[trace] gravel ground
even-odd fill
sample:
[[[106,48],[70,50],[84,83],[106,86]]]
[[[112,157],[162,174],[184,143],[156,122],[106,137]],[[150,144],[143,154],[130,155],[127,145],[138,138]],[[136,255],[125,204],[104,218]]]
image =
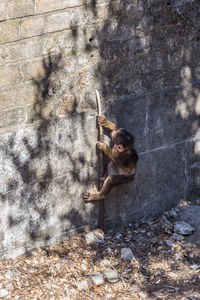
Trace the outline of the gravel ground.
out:
[[[191,300],[200,299],[200,255],[198,244],[188,240],[187,236],[176,232],[174,224],[179,219],[179,207],[160,216],[134,223],[123,229],[105,234],[99,230],[84,232],[72,237],[64,243],[47,246],[35,249],[17,258],[0,261],[0,298],[9,299],[57,299],[68,300],[108,299],[176,299]],[[194,228],[195,232],[189,235],[190,237],[196,233],[198,229]]]

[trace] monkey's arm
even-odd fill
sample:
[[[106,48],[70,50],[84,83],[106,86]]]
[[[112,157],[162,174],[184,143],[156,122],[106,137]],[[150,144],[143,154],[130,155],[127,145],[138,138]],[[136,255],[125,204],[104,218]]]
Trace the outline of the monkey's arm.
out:
[[[111,131],[116,130],[118,130],[117,126],[113,123],[109,121],[104,117],[106,116],[102,116],[98,115],[97,118],[97,120],[99,124],[100,125],[111,130]]]
[[[112,154],[112,150],[111,148],[107,146],[107,144],[101,142],[97,142],[97,148],[101,150],[113,161],[115,161],[115,160]]]

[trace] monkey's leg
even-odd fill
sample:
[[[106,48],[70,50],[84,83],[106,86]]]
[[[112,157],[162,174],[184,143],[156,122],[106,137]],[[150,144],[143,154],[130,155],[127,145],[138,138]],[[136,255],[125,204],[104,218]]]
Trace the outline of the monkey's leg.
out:
[[[109,175],[105,180],[103,185],[100,191],[98,192],[95,186],[91,192],[87,191],[85,191],[82,196],[85,202],[87,202],[97,200],[101,200],[106,198],[106,197],[113,187],[117,186],[117,185],[130,182],[133,178],[133,176],[132,175],[128,176],[122,175]]]
[[[100,196],[105,198],[112,189],[114,187],[121,184],[126,183],[127,183],[133,180],[133,176],[117,175],[109,175],[104,182],[104,183],[99,193],[99,197]]]

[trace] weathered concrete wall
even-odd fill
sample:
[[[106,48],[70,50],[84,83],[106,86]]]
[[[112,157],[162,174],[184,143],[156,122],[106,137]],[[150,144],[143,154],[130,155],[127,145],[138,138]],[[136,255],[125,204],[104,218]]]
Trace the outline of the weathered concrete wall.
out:
[[[0,225],[1,257],[18,254],[36,245],[62,240],[68,235],[89,226],[94,228],[98,222],[98,204],[84,204],[80,194],[95,181],[97,173],[95,151],[96,134],[94,90],[99,88],[104,105],[105,114],[119,125],[128,128],[136,137],[136,147],[140,155],[136,179],[132,184],[115,189],[105,204],[106,228],[125,224],[134,219],[163,211],[184,199],[196,201],[200,194],[200,38],[200,8],[198,0],[179,0],[171,2],[160,0],[134,0],[130,1],[92,0],[0,0],[0,149],[0,198],[1,212]]]

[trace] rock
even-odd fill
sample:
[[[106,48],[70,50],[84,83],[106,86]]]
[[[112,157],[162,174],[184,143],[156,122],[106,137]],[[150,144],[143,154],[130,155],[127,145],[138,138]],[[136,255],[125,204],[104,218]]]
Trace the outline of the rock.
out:
[[[76,286],[77,284],[77,288],[79,291],[83,291],[88,290],[88,284],[86,280],[81,281],[77,282],[77,283]]]
[[[119,281],[119,277],[117,271],[112,269],[105,269],[103,272],[106,277],[106,279],[109,281],[107,282],[114,283]]]
[[[130,248],[122,248],[121,251],[121,258],[125,260],[130,260],[135,259],[132,251]]]
[[[103,276],[100,272],[96,272],[98,273],[92,274],[89,275],[95,285],[100,285],[104,283]]]
[[[183,259],[182,258],[180,254],[178,253],[177,252],[174,256],[176,261]]]
[[[114,299],[115,298],[115,294],[108,294],[106,297],[106,299]]]
[[[5,277],[8,279],[12,279],[14,275],[12,271],[8,270],[5,274]]]
[[[84,264],[82,264],[81,267],[82,270],[85,271],[87,270],[87,266]]]
[[[145,299],[149,297],[148,296],[145,292],[142,291],[138,293],[138,294],[141,299]]]
[[[90,232],[85,235],[86,244],[100,243],[104,243],[104,239],[100,239],[96,237],[96,235],[92,232]]]
[[[116,236],[117,239],[122,239],[123,237],[124,236],[120,233],[117,233]]]
[[[166,240],[166,244],[170,247],[173,247],[173,244],[171,240]]]
[[[183,221],[178,221],[180,222],[176,222],[174,225],[174,232],[180,234],[184,235],[188,235],[192,234],[195,230],[194,227],[193,227],[189,224]]]
[[[194,264],[189,267],[193,270],[196,270],[200,268],[200,265]]]
[[[168,213],[167,211],[167,215],[171,217],[176,218],[178,216],[179,210],[178,208],[172,208]]]
[[[109,247],[104,250],[106,251],[110,254],[112,251],[113,250]]]
[[[12,283],[8,283],[6,286],[6,290],[10,291],[14,290],[14,287]]]
[[[137,293],[141,291],[140,287],[138,285],[134,284],[131,289],[131,293],[133,294]]]
[[[174,233],[172,237],[173,239],[179,241],[183,239],[183,236],[179,234],[175,233]]]
[[[103,259],[100,263],[100,265],[105,265],[106,266],[110,265],[110,261],[106,260],[108,259]]]
[[[0,298],[3,298],[7,296],[8,295],[8,291],[5,289],[1,289],[0,292]]]
[[[169,272],[168,275],[170,277],[174,279],[176,279],[180,276],[179,275],[173,272]]]

